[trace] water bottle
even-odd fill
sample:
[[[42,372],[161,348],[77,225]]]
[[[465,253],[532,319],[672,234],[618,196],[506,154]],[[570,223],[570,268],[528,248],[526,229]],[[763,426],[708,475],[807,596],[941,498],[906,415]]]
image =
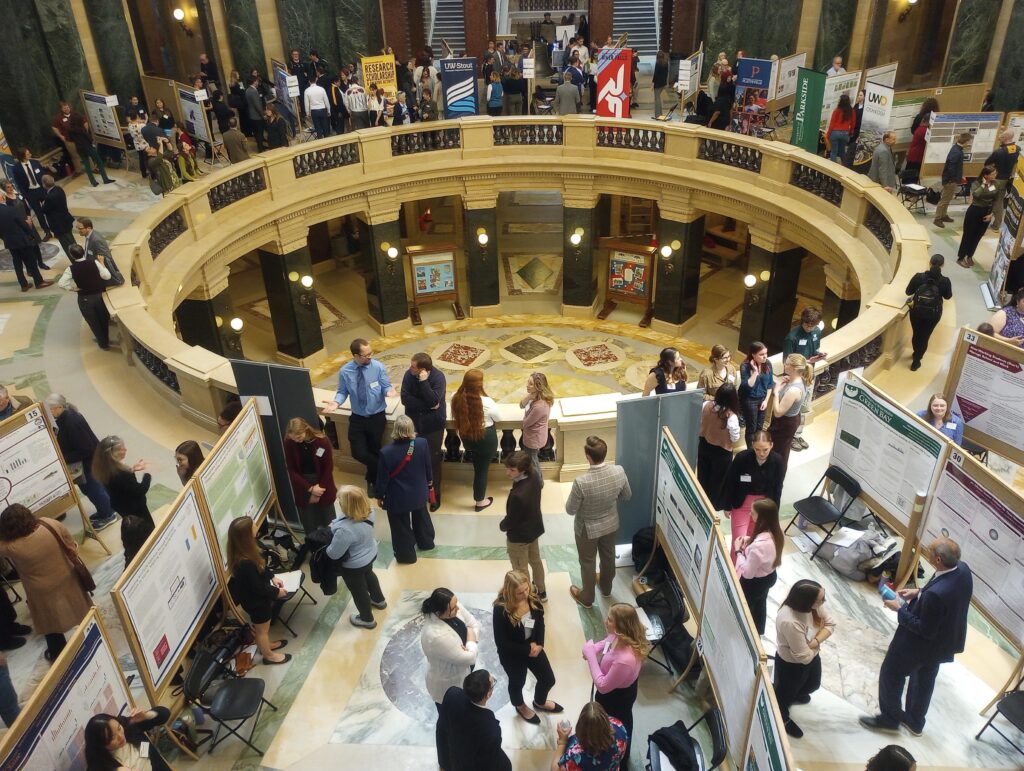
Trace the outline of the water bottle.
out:
[[[883,577],[879,582],[878,586],[878,590],[883,600],[888,601],[895,599],[898,599],[898,595],[888,583],[887,583]]]

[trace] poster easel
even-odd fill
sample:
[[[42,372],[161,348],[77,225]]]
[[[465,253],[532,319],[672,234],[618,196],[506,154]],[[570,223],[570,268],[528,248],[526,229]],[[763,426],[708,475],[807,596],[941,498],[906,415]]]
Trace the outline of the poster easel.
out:
[[[656,249],[652,246],[645,246],[633,242],[620,240],[607,240],[602,245],[609,250],[609,256],[606,297],[603,307],[597,314],[597,319],[605,320],[620,302],[641,305],[644,309],[644,315],[638,325],[643,328],[649,327],[654,314],[654,309],[652,304],[654,271]]]
[[[0,423],[0,510],[13,503],[21,503],[27,506],[37,518],[45,517],[55,519],[77,506],[82,519],[83,537],[96,540],[109,557],[111,551],[100,538],[85,510],[56,438],[48,413],[41,403],[35,403]]]
[[[82,106],[90,127],[90,133],[94,142],[125,151],[126,147],[117,111],[118,99],[116,95],[108,95],[79,89],[79,95]]]
[[[450,302],[455,319],[462,320],[466,317],[459,300],[458,289],[458,272],[455,258],[456,248],[454,244],[441,244],[417,245],[406,246],[405,252],[409,262],[409,274],[412,284],[410,315],[413,325],[423,325],[419,307],[424,304],[436,302]],[[393,265],[389,255],[389,268]]]

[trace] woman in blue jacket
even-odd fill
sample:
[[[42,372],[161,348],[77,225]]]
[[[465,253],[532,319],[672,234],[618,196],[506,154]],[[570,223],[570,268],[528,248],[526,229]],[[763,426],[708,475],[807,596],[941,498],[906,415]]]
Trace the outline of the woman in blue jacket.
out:
[[[917,412],[918,416],[927,422],[959,446],[962,444],[964,427],[963,419],[949,409],[948,402],[942,393],[936,393],[930,397],[927,409]]]
[[[417,562],[416,549],[429,550],[434,548],[434,528],[427,507],[432,480],[431,456],[426,439],[416,437],[415,428],[410,417],[403,415],[396,419],[392,435],[392,443],[381,449],[378,464],[378,474],[375,488],[379,506],[387,511],[396,562],[409,564]]]
[[[762,342],[751,342],[745,361],[741,364],[738,394],[745,424],[745,439],[747,450],[751,449],[754,434],[762,429],[769,394],[774,388],[774,378],[771,365],[768,361],[768,347]]]

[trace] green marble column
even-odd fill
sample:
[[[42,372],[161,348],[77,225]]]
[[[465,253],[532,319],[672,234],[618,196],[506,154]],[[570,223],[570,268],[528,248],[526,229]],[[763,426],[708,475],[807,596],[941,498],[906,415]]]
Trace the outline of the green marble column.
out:
[[[500,290],[498,270],[498,247],[496,209],[492,208],[464,209],[465,248],[470,288],[470,307],[492,307],[500,304]],[[487,234],[487,244],[479,243],[479,230]]]
[[[97,42],[96,51],[108,92],[117,95],[121,106],[127,105],[131,95],[143,96],[140,77],[133,49],[133,42],[128,22],[125,17],[122,0],[82,0],[93,38]]]
[[[338,43],[341,54],[345,61],[356,61],[357,51],[368,55],[377,55],[383,46],[383,24],[380,14],[380,0],[334,0]],[[399,0],[383,0],[387,2],[399,2]]]
[[[92,79],[86,63],[75,18],[68,0],[33,0],[34,6],[40,20],[43,38],[49,54],[58,89],[66,99],[70,101],[76,110],[83,110],[78,93],[80,89],[92,90]],[[29,13],[27,2],[22,13]]]
[[[1011,13],[1008,28],[993,84],[996,111],[1010,111],[1024,109],[1024,95],[1020,84],[1024,81],[1024,2],[1016,2]]]
[[[267,66],[256,4],[256,0],[223,0],[229,45],[235,68],[242,74],[244,81],[249,70],[254,67],[263,73]]]
[[[596,297],[596,280],[594,276],[594,251],[596,216],[596,207],[582,208],[563,206],[563,305],[591,307]],[[571,238],[578,230],[582,231],[579,245],[573,244]]]
[[[822,335],[826,335],[841,328],[857,317],[860,307],[860,299],[844,299],[826,287],[824,300],[822,306],[822,312],[825,325]],[[831,326],[834,319],[837,326]]]
[[[12,149],[27,145],[38,155],[53,148],[53,139],[50,124],[58,109],[57,102],[65,96],[59,89],[51,65],[48,49],[35,6],[24,0],[0,0],[0,16],[6,20],[0,27],[0,51],[5,52],[0,58],[0,82],[4,82],[4,88],[0,89],[0,124]]]
[[[174,310],[180,338],[187,344],[200,346],[214,353],[230,358],[243,358],[237,334],[230,328],[230,319],[234,316],[230,293],[226,290],[208,299],[186,299]]]
[[[767,59],[773,54],[784,57],[794,53],[796,44],[802,5],[802,0],[749,0],[743,4],[741,13],[743,18],[739,30],[739,47],[748,57]]]
[[[724,51],[731,61],[735,61],[735,53],[739,46],[742,5],[741,0],[704,0],[702,12],[703,26],[703,38],[705,46],[704,72],[702,76],[706,77],[719,52]]]
[[[669,247],[673,251],[667,258],[659,252],[656,263],[657,267],[656,293],[654,298],[655,318],[671,324],[681,324],[696,315],[700,273],[700,266],[704,233],[704,216],[699,217],[689,222],[676,222],[661,215],[657,227],[657,237],[660,248]]]
[[[333,70],[341,64],[355,62],[358,54],[377,55],[382,47],[383,33],[378,0],[278,0],[279,17],[286,51],[298,47],[305,60],[311,48],[317,50]]]
[[[782,349],[784,338],[790,329],[795,308],[797,287],[804,249],[797,248],[779,252],[772,252],[752,242],[749,252],[748,275],[753,275],[757,279],[754,287],[746,289],[739,341],[739,350],[746,350],[753,341],[763,341],[771,354]],[[767,280],[761,277],[766,271],[769,276]]]
[[[372,317],[382,325],[409,317],[409,309],[404,272],[405,261],[402,255],[401,235],[399,221],[395,219],[371,224],[364,224],[361,229],[361,247],[363,254],[363,266],[367,267],[366,284],[368,308]],[[396,259],[390,259],[386,253],[389,247],[396,247],[399,253]]]
[[[983,80],[991,44],[1003,0],[960,0],[953,26],[944,75],[942,81],[943,85],[955,85],[976,83]],[[1006,40],[1010,42],[1012,33],[1008,33]]]
[[[831,66],[832,59],[837,55],[843,57],[845,66],[849,57],[850,46],[856,15],[858,0],[823,0],[819,22],[818,34],[812,62],[809,66],[822,71]]]
[[[291,359],[300,361],[323,349],[324,345],[321,331],[321,322],[316,301],[315,287],[305,287],[301,279],[312,275],[312,266],[308,246],[283,254],[277,254],[263,250],[258,250],[259,257],[278,351]]]

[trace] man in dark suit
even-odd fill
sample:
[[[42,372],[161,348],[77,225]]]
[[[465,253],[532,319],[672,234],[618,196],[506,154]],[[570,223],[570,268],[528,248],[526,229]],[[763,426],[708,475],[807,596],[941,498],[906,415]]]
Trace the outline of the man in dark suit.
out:
[[[100,257],[104,258],[102,261],[112,277],[106,283],[107,287],[124,285],[125,281],[115,262],[108,243],[100,233],[95,231],[92,219],[84,216],[77,219],[77,230],[80,236],[84,238],[83,248],[87,259],[95,261]]]
[[[440,507],[443,460],[443,441],[446,423],[446,378],[440,370],[433,367],[431,356],[423,352],[412,355],[409,371],[404,374],[400,394],[405,412],[413,421],[417,434],[425,439],[430,449],[433,483],[437,501],[430,506],[431,513]]]
[[[901,724],[918,737],[922,732],[940,664],[953,661],[955,654],[964,651],[967,628],[967,617],[973,589],[973,578],[968,565],[960,561],[961,551],[957,543],[947,538],[938,538],[928,548],[928,561],[936,571],[931,580],[921,589],[901,589],[898,599],[886,600],[884,605],[898,613],[898,626],[882,664],[879,679],[879,715],[859,718],[860,724],[867,728],[898,733]],[[909,678],[905,709],[903,705],[904,683]]]
[[[454,685],[445,693],[439,714],[439,741],[438,754],[445,771],[512,771],[511,761],[501,748],[501,730],[499,722],[486,704],[492,694],[495,681],[486,670],[479,669],[466,676],[461,689]]]
[[[68,253],[69,248],[76,243],[73,233],[74,219],[69,211],[66,194],[62,188],[56,184],[54,178],[50,175],[43,175],[42,182],[45,193],[42,204],[42,210],[46,216],[52,232],[56,235],[65,252]]]
[[[28,291],[30,287],[25,277],[26,268],[37,289],[41,289],[52,285],[54,282],[44,280],[40,273],[38,265],[36,234],[16,206],[0,206],[0,238],[11,253],[15,272],[22,292]]]
[[[42,177],[47,173],[40,163],[33,158],[30,148],[22,148],[18,153],[18,161],[14,166],[11,173],[13,181],[28,203],[44,230],[43,242],[53,237],[41,205],[46,191],[42,186]]]

